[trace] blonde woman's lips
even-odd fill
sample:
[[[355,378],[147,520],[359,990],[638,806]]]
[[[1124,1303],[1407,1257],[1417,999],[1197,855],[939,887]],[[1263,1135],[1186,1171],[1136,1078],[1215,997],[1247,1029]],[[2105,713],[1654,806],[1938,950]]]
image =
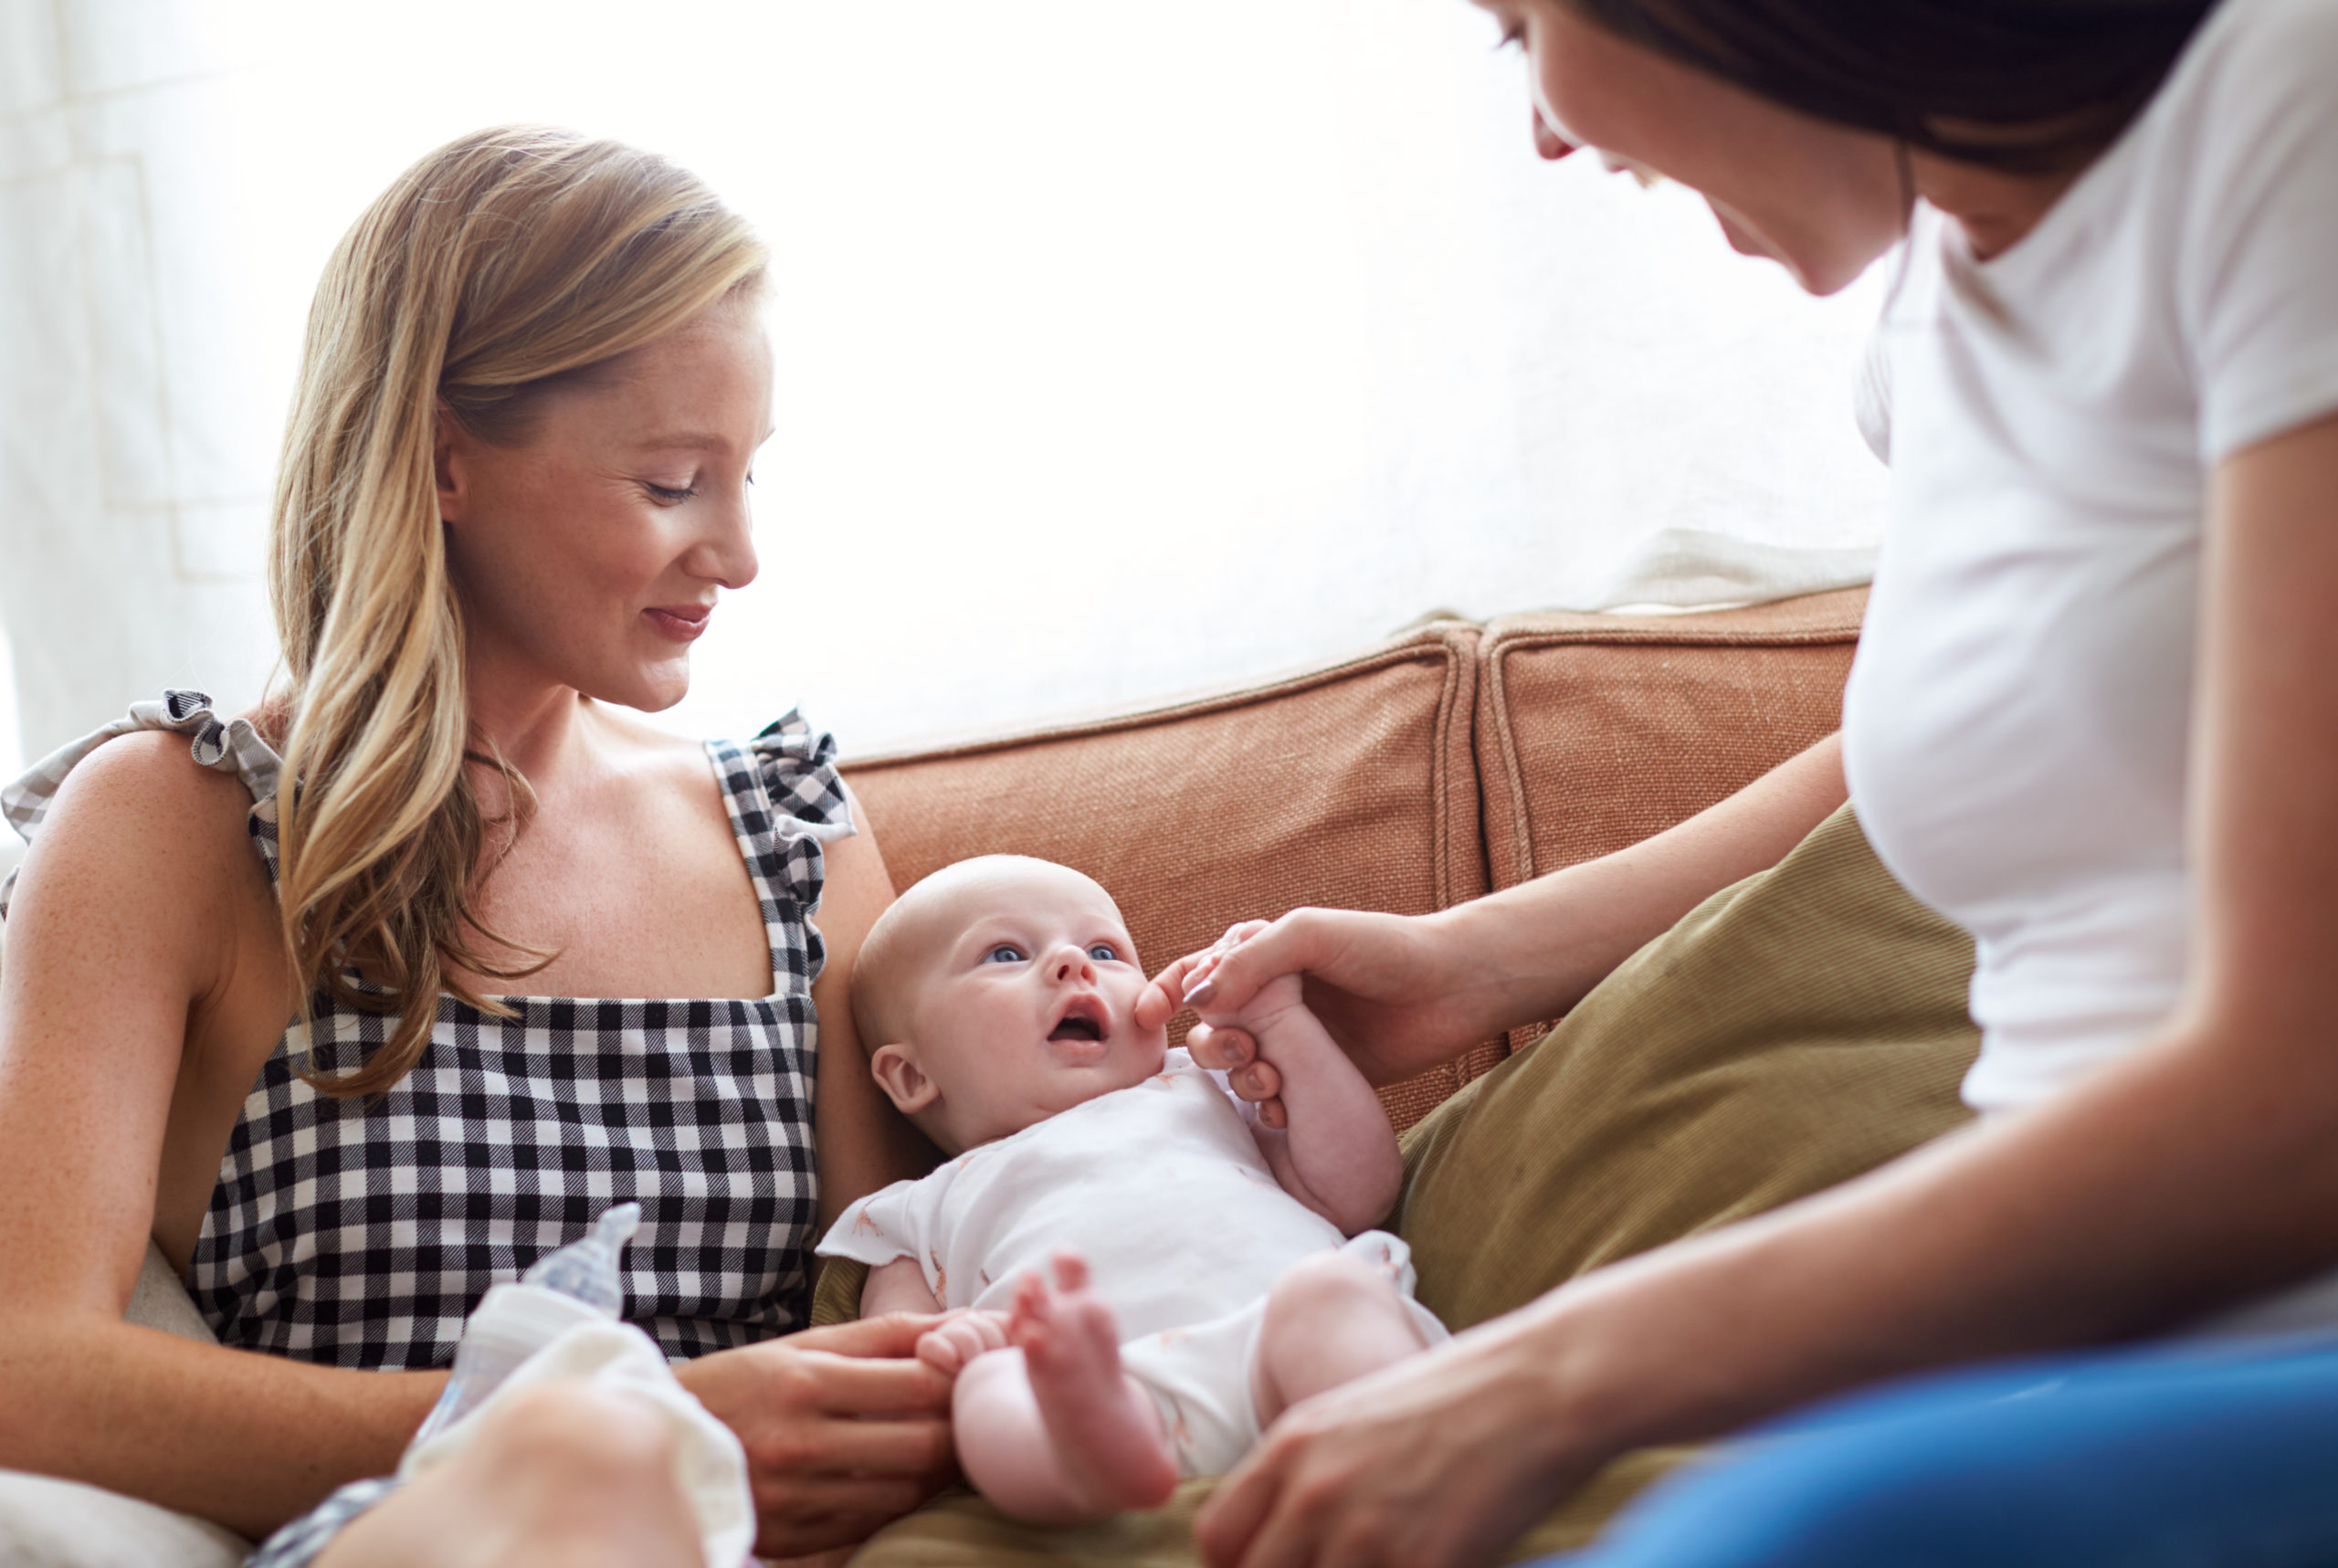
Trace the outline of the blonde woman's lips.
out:
[[[686,644],[696,640],[706,630],[711,618],[711,605],[671,605],[648,608],[644,614],[657,630],[670,640]]]

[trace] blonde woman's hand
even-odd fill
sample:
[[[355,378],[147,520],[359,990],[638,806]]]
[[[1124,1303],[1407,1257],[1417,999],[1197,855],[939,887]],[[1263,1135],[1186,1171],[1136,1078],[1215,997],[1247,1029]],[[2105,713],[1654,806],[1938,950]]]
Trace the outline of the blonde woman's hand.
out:
[[[709,1354],[677,1369],[681,1382],[741,1437],[760,1521],[756,1552],[768,1557],[801,1556],[858,1542],[891,1520],[907,1512],[958,1477],[948,1423],[952,1378],[916,1358],[919,1340],[948,1321],[948,1314],[889,1313],[874,1319],[806,1331],[760,1344]]]

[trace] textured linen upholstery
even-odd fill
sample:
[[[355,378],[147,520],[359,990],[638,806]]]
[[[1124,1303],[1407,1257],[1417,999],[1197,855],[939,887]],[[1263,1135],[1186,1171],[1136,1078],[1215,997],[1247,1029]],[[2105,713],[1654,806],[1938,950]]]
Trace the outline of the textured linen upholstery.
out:
[[[1639,842],[1716,803],[1839,727],[1842,696],[1868,596],[1863,587],[1731,611],[1689,616],[1627,616],[1548,613],[1501,617],[1487,625],[1481,645],[1475,745],[1482,791],[1490,886],[1498,890]],[[1548,1023],[1514,1031],[1516,1047],[1540,1037]]]
[[[1859,588],[1738,610],[1688,616],[1528,615],[1487,625],[1439,620],[1356,658],[1278,683],[1010,737],[846,763],[900,887],[966,856],[1007,851],[1062,861],[1092,875],[1119,899],[1145,962],[1155,966],[1212,940],[1231,922],[1308,905],[1427,913],[1637,842],[1694,814],[1833,731],[1866,597]],[[1483,1046],[1381,1096],[1400,1131],[1542,1030]]]
[[[1018,853],[1060,861],[1090,875],[1118,898],[1143,961],[1153,968],[1216,939],[1229,924],[1311,904],[1425,914],[1480,895],[1487,887],[1471,743],[1479,634],[1469,624],[1436,623],[1353,659],[1263,687],[1003,740],[846,763],[899,887],[974,854]],[[1406,1125],[1507,1053],[1499,1040],[1421,1079],[1383,1091],[1393,1118]]]
[[[1589,1269],[1775,1206],[1856,1176],[1965,1121],[1956,1088],[1979,1043],[1963,1008],[1973,958],[1970,939],[1916,903],[1881,868],[1845,807],[1778,866],[1718,894],[1620,967],[1546,1039],[1471,1082],[1406,1136],[1407,1184],[1396,1226],[1415,1248],[1421,1300],[1457,1331],[1511,1309]],[[1208,1483],[1190,1482],[1164,1510],[1065,1533],[1012,1524],[977,1499],[955,1497],[886,1529],[855,1560],[858,1568],[903,1568],[932,1563],[1009,1568],[1066,1559],[1124,1568],[1193,1564],[1189,1518]],[[1691,1451],[1663,1448],[1626,1456],[1517,1544],[1518,1558],[1585,1543],[1624,1500]],[[860,1276],[832,1268],[815,1302],[816,1322],[850,1316]]]

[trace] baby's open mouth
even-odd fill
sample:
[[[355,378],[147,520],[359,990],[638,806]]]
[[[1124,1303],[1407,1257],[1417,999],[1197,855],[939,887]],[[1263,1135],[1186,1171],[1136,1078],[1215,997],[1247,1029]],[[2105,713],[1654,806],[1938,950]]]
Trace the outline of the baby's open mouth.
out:
[[[1051,1041],[1077,1041],[1101,1043],[1109,1035],[1109,1016],[1101,999],[1093,995],[1074,996],[1047,1037]]]

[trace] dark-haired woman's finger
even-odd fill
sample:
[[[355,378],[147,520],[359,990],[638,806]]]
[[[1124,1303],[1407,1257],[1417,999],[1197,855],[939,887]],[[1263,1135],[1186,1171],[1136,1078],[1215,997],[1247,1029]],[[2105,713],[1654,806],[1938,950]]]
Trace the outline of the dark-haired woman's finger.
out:
[[[1185,1005],[1186,986],[1193,972],[1210,952],[1209,949],[1176,959],[1151,980],[1137,999],[1132,1012],[1138,1026],[1148,1029],[1162,1027]]]
[[[1257,1054],[1255,1041],[1246,1031],[1231,1026],[1216,1026],[1197,1022],[1187,1036],[1185,1047],[1196,1064],[1206,1068],[1234,1073],[1255,1060]]]
[[[1237,1014],[1265,984],[1286,973],[1304,973],[1315,964],[1320,927],[1315,911],[1301,909],[1264,926],[1217,954],[1215,963],[1205,974],[1186,973],[1183,988],[1185,1004],[1222,1015]]]

